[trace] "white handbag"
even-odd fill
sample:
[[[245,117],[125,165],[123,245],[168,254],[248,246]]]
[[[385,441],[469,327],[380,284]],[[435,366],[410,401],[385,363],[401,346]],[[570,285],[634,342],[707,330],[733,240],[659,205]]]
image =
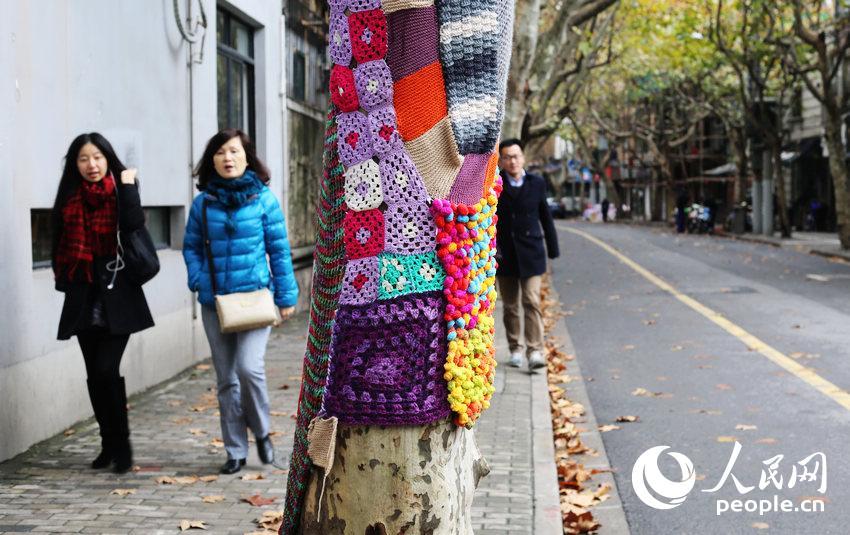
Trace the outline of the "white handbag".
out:
[[[207,225],[207,204],[205,199],[203,203],[203,226],[204,240],[212,291],[215,298],[215,304],[221,332],[224,334],[240,332],[259,328],[279,325],[281,321],[278,309],[269,290],[264,288],[249,292],[241,292],[222,295],[216,295],[216,283],[213,259]]]

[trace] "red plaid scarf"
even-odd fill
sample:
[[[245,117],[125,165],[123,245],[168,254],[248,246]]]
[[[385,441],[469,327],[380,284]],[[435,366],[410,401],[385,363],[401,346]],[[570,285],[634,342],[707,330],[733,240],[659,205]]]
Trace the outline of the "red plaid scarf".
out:
[[[79,188],[68,200],[62,211],[63,226],[54,266],[55,276],[73,282],[82,276],[88,283],[93,281],[93,259],[98,256],[113,256],[116,250],[117,214],[117,205],[114,179],[110,173],[100,181],[94,183],[83,179]]]

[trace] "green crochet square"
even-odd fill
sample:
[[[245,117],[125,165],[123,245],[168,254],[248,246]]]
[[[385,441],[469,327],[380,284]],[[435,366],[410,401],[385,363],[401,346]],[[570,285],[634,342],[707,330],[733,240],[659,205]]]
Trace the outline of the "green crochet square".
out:
[[[430,252],[424,254],[404,255],[392,253],[383,253],[379,255],[380,282],[378,299],[389,299],[412,293],[419,293],[442,290],[445,278],[445,273],[435,253]]]

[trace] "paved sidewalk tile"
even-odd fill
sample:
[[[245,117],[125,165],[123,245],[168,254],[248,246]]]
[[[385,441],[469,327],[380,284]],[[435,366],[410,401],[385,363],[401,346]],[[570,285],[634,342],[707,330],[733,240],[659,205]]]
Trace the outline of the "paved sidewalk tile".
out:
[[[294,421],[306,335],[306,315],[301,315],[271,334],[266,362],[276,454],[281,468],[261,465],[253,445],[246,469],[234,476],[219,476],[217,470],[226,457],[221,443],[213,373],[208,361],[130,400],[130,420],[137,471],[119,476],[107,471],[93,471],[88,465],[99,449],[99,437],[93,419],[75,424],[73,434],[55,436],[0,466],[0,533],[41,532],[66,533],[133,534],[179,533],[180,520],[204,521],[210,534],[243,534],[259,529],[254,522],[264,511],[282,509]],[[523,370],[515,370],[501,364],[497,372],[497,394],[491,407],[476,427],[478,443],[492,470],[481,482],[473,506],[473,523],[477,533],[531,533],[534,519],[534,473],[531,438],[531,377]],[[256,494],[277,499],[274,504],[257,508],[241,500]],[[499,338],[499,360],[506,360],[506,350]],[[204,496],[220,496],[222,501],[204,503]],[[194,476],[218,476],[210,481],[194,480]],[[157,478],[173,478],[176,482],[162,485]],[[263,479],[241,479],[248,475],[261,475]],[[130,489],[126,496],[114,493],[119,489]]]

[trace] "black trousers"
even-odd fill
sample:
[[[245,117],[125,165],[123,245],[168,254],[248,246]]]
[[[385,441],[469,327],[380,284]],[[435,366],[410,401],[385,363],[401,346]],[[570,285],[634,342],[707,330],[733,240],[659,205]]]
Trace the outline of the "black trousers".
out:
[[[83,353],[88,379],[92,381],[114,380],[120,377],[119,369],[122,357],[129,339],[129,335],[114,335],[105,330],[88,330],[77,334],[77,339]]]

